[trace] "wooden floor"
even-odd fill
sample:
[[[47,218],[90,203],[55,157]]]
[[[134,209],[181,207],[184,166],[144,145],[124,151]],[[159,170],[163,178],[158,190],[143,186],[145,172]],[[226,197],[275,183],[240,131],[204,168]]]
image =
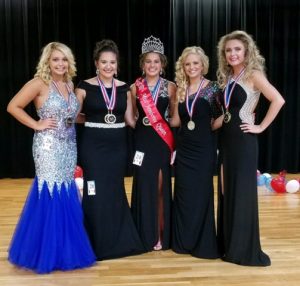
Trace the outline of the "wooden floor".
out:
[[[45,275],[38,275],[15,267],[7,261],[7,249],[30,185],[32,180],[28,179],[1,179],[0,184],[0,286],[13,285],[23,286],[34,285],[52,286],[57,285],[87,286],[126,285],[130,286],[139,285],[155,286],[166,285],[179,285],[183,286],[194,285],[213,285],[232,286],[236,285],[285,286],[300,285],[300,192],[293,194],[277,194],[265,191],[259,191],[261,241],[264,251],[270,255],[272,262],[272,266],[264,268],[239,266],[218,260],[207,260],[194,258],[188,255],[179,255],[169,251],[153,252],[133,257],[103,261],[88,269],[65,272],[57,272]],[[128,197],[130,197],[131,178],[126,178],[126,188]],[[299,178],[299,175],[289,175],[290,178]]]

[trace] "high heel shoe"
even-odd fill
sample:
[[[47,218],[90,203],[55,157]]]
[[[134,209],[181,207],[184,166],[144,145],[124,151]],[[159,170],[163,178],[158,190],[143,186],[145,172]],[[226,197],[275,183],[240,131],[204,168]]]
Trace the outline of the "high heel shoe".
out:
[[[162,245],[160,239],[155,246],[154,245],[153,250],[158,251],[162,249]]]

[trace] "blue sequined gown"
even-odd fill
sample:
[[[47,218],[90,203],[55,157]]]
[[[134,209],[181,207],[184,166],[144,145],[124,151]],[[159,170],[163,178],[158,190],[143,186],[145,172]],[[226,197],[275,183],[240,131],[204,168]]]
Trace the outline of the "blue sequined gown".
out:
[[[79,104],[73,92],[69,95],[69,111],[67,101],[57,92],[54,86],[50,83],[49,96],[41,108],[36,111],[41,119],[52,117],[57,119],[57,129],[48,129],[35,132],[33,140],[33,153],[36,175],[29,193],[17,226],[10,246],[8,260],[18,266],[33,270],[38,273],[46,273],[56,270],[68,270],[90,266],[94,263],[95,257],[83,225],[83,216],[78,191],[73,176],[77,158],[76,137],[74,123],[69,128],[65,122],[67,118],[75,119],[79,108]]]

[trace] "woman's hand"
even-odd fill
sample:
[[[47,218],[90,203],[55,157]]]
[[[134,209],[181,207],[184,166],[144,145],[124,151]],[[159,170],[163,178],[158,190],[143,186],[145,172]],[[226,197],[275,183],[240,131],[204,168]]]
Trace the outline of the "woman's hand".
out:
[[[262,127],[260,125],[256,125],[244,123],[240,125],[241,130],[245,133],[253,133],[258,134],[263,132],[264,131]]]
[[[36,124],[35,130],[39,130],[39,131],[47,129],[53,129],[57,128],[57,123],[56,119],[52,118],[47,118],[45,119],[41,119],[38,121],[37,122],[37,126]]]

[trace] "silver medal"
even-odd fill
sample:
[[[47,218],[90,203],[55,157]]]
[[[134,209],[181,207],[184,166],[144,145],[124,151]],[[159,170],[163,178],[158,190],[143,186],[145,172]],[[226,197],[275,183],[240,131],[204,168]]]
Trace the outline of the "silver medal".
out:
[[[143,125],[147,126],[151,126],[150,119],[149,121],[148,117],[145,117],[142,119]]]
[[[69,117],[65,119],[65,125],[67,128],[71,127],[74,122],[72,118],[70,117]]]
[[[114,124],[116,121],[116,116],[114,114],[110,113],[109,113],[105,115],[104,120],[107,124]]]

